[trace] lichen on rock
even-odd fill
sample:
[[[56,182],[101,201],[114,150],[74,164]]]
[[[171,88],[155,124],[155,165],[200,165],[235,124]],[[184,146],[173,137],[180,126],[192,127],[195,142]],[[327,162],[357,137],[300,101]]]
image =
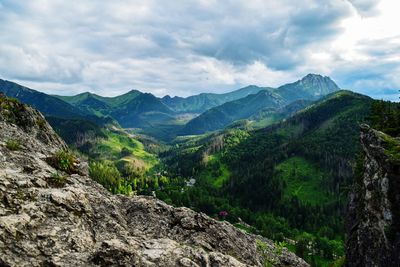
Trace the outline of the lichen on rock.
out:
[[[349,209],[347,219],[347,232],[348,238],[346,246],[346,266],[400,266],[400,164],[399,159],[400,145],[400,141],[381,132],[375,130],[366,125],[361,125],[361,142],[365,156],[363,163],[363,171],[360,177],[356,181],[353,192],[350,194]]]

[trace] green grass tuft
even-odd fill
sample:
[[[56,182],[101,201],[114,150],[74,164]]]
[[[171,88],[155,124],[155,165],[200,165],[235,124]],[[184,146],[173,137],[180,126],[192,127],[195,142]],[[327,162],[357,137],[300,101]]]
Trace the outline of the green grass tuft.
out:
[[[394,160],[400,162],[400,141],[386,134],[382,133],[381,132],[380,137],[386,142],[385,147],[385,154]]]
[[[268,248],[267,244],[262,241],[263,240],[256,239],[256,242],[257,248],[262,257],[264,261],[263,267],[270,267],[275,266],[275,262],[273,259],[269,258],[268,252]]]
[[[10,139],[6,142],[6,146],[9,150],[13,151],[17,151],[21,149],[21,145],[19,140],[14,139]]]
[[[53,167],[58,170],[63,171],[69,174],[78,173],[79,173],[78,169],[77,169],[76,165],[78,161],[74,155],[70,152],[66,150],[60,150],[53,156],[47,159],[47,162]]]
[[[63,175],[59,174],[61,173],[55,172],[57,173],[53,173],[50,178],[49,183],[54,185],[58,187],[62,187],[66,184],[67,180],[67,177]]]

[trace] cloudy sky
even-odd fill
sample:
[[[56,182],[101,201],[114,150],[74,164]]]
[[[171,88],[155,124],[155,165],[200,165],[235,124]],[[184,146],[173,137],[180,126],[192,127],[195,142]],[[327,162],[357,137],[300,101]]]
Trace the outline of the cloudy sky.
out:
[[[119,0],[107,1],[73,0],[0,0],[0,78],[11,80],[44,92],[67,95],[88,91],[104,95],[117,95],[136,88],[160,96],[168,94],[184,96],[205,92],[225,92],[250,84],[265,86],[276,86],[297,80],[308,73],[318,73],[332,77],[342,87],[367,94],[376,98],[397,99],[400,86],[400,0],[230,0],[173,0]]]

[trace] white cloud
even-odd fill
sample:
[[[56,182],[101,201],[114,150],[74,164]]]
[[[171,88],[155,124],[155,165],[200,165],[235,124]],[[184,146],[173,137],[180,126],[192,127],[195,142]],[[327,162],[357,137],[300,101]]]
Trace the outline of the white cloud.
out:
[[[203,0],[192,1],[122,0],[97,2],[86,0],[79,1],[45,0],[18,1],[0,0],[0,77],[18,81],[39,90],[56,93],[73,94],[87,90],[105,95],[116,95],[134,88],[160,95],[168,94],[185,96],[205,91],[222,92],[250,84],[265,86],[277,86],[286,82],[291,82],[310,72],[332,75],[339,85],[380,97],[386,93],[389,97],[399,85],[400,54],[399,3],[389,0],[374,1],[370,0],[326,1],[319,0],[295,1],[286,0],[262,1],[229,0],[225,1]]]

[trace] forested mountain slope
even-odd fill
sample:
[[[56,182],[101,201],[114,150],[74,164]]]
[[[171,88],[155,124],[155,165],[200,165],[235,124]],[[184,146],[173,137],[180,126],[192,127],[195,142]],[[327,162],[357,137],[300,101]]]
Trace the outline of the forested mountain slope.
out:
[[[297,197],[301,203],[320,204],[334,199],[340,202],[342,190],[350,181],[352,174],[352,167],[351,162],[359,150],[358,137],[358,123],[365,121],[369,113],[371,98],[344,91],[332,95],[300,112],[291,118],[284,122],[253,133],[244,141],[226,153],[226,159],[233,172],[227,188],[230,193],[257,209],[269,209],[274,206],[273,202],[282,199],[273,196]],[[322,171],[318,181],[311,181],[301,175],[296,176],[296,172],[303,169],[303,164],[312,166]],[[296,177],[304,180],[303,186],[309,182],[315,182],[315,188],[309,188],[314,192],[303,192],[303,188],[291,188]],[[287,184],[279,190],[267,190],[270,186],[283,181]],[[319,192],[323,192],[328,197],[322,196],[316,201],[311,199],[319,197]],[[291,176],[288,172],[293,172]],[[307,193],[312,193],[308,197]]]
[[[357,154],[360,150],[358,125],[368,119],[373,100],[368,97],[347,91],[338,91],[299,112],[285,121],[260,130],[249,132],[233,129],[182,145],[166,154],[166,162],[171,168],[170,172],[182,177],[192,177],[196,179],[195,186],[188,188],[183,195],[175,194],[173,187],[160,192],[159,196],[179,205],[187,205],[212,214],[216,213],[220,210],[228,210],[233,221],[240,218],[253,225],[264,235],[279,239],[286,236],[302,242],[312,242],[319,252],[307,260],[316,260],[320,257],[333,260],[335,252],[343,255],[343,239],[344,235],[343,222],[344,207],[352,177],[352,168]],[[298,253],[306,257],[307,248],[298,247]],[[300,234],[304,231],[309,234]]]

